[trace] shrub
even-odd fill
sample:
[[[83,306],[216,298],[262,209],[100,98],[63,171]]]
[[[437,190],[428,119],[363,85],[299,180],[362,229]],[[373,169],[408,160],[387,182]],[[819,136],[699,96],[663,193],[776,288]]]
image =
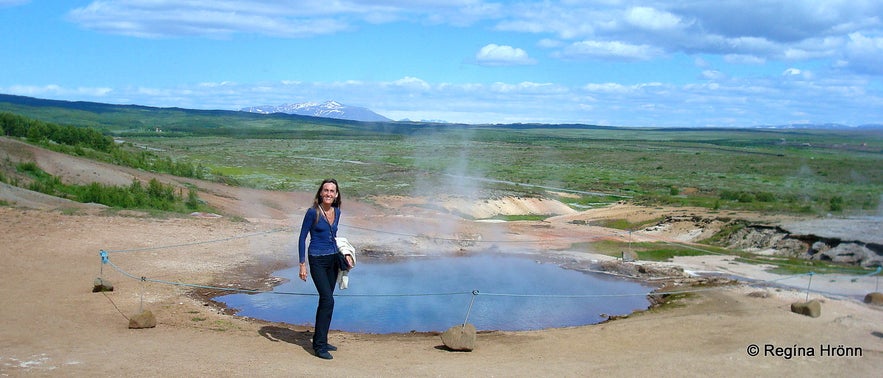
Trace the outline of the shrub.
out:
[[[121,187],[106,185],[95,182],[85,185],[65,185],[60,179],[45,172],[37,166],[36,162],[23,162],[15,166],[18,172],[27,174],[33,180],[28,184],[27,189],[84,203],[96,203],[116,208],[131,209],[153,209],[166,211],[183,212],[196,209],[204,206],[203,202],[198,199],[196,190],[191,188],[186,203],[181,196],[176,194],[176,189],[172,184],[165,185],[153,178],[145,189],[139,180],[135,180],[128,186]]]
[[[190,188],[188,192],[188,197],[185,203],[188,208],[192,210],[195,210],[199,208],[199,207],[202,203],[198,197],[197,192],[194,188]]]
[[[838,212],[843,210],[843,198],[840,196],[833,196],[829,201],[829,207],[830,211]]]
[[[764,202],[774,202],[776,201],[775,197],[772,193],[762,192],[758,192],[760,193],[755,193],[755,197],[757,201]]]

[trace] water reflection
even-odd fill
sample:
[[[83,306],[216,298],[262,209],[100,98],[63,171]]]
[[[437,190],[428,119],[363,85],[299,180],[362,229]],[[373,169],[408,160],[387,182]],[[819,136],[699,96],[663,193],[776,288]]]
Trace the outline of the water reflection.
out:
[[[495,255],[478,255],[468,257],[414,258],[393,262],[361,262],[350,274],[349,289],[335,291],[336,297],[333,329],[356,332],[387,333],[418,331],[442,331],[467,320],[481,330],[530,330],[591,324],[605,320],[600,314],[620,315],[648,307],[649,303],[644,295],[654,288],[634,282],[564,269],[554,264],[545,264],[523,257]],[[272,321],[308,325],[313,325],[317,299],[312,281],[303,282],[296,278],[296,268],[274,273],[293,280],[275,288],[274,293],[226,295],[215,299],[239,310],[239,315]],[[468,312],[474,289],[478,291],[472,309]]]

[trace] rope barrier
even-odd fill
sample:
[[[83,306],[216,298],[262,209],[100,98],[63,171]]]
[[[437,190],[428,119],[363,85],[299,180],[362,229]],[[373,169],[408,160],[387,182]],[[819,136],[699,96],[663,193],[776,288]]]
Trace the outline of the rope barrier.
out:
[[[462,327],[466,328],[465,327],[468,322],[468,319],[472,309],[475,300],[480,291],[476,290],[473,290],[472,293],[472,297],[463,322]]]
[[[241,235],[218,239],[196,242],[150,247],[116,250],[103,250],[103,252],[107,254],[112,253],[119,253],[138,252],[156,250],[191,246],[209,244],[217,243],[257,236],[266,235],[293,229],[290,227],[284,227],[256,233]]]
[[[815,273],[811,272],[809,274],[809,281],[807,285],[806,299],[805,300],[807,303],[809,300],[809,293],[811,289],[812,278],[814,274]]]
[[[123,275],[136,279],[140,279],[110,262],[109,253],[127,253],[184,247],[217,243],[271,234],[291,230],[291,227],[282,227],[265,231],[210,240],[196,242],[140,248],[113,250],[100,250],[101,266],[100,272],[103,276],[103,265],[108,264]],[[268,293],[265,291],[211,286],[169,281],[140,277],[141,280],[157,283],[203,289],[249,293]],[[450,293],[391,294],[382,294],[381,296],[401,297],[406,296],[441,296],[469,294],[469,292],[454,292]],[[366,231],[411,237],[420,237],[419,235],[386,231],[342,224],[341,226]],[[725,255],[725,254],[685,244],[663,241],[665,243],[716,255]],[[474,242],[487,243],[526,243],[543,241],[499,241],[478,240]],[[490,296],[543,296],[541,295],[515,294],[481,293]],[[308,293],[282,292],[268,292],[273,294],[286,295],[317,295]],[[860,277],[876,275],[883,271],[883,267],[878,266],[876,270],[865,274]],[[429,239],[449,241],[458,241],[462,239],[433,237]],[[619,295],[580,295],[567,297],[588,297],[617,296]],[[745,260],[765,263],[769,261],[739,257]],[[371,295],[345,294],[339,296],[379,296],[375,294]],[[785,277],[785,278],[768,281],[773,282],[788,279],[793,277]],[[789,264],[781,264],[779,265],[805,267],[799,265]],[[610,235],[621,236],[620,233],[614,232]],[[851,269],[841,269],[844,271],[855,272]],[[627,295],[650,295],[649,293]],[[810,283],[814,272],[810,272]],[[477,290],[472,294],[477,296]],[[548,295],[549,298],[557,295]],[[809,294],[810,288],[806,289]]]
[[[286,231],[293,231],[293,227],[282,227],[265,231],[223,238],[196,242],[150,247],[115,250],[103,250],[104,253],[126,253],[175,248],[217,243],[225,242],[234,240],[266,235]],[[415,238],[427,238],[431,240],[454,242],[459,242],[464,240],[459,238],[430,237],[414,234],[395,232],[349,225],[341,223],[340,227],[355,229],[377,233]],[[701,252],[720,256],[729,254],[709,250],[683,243],[678,243],[656,238],[657,240],[670,245],[674,245]],[[469,240],[470,242],[481,243],[520,244],[544,243],[547,241],[539,240],[520,241],[504,240]],[[867,271],[848,268],[828,268],[850,273],[865,272]],[[739,258],[748,261],[759,263],[770,263],[770,261],[749,258],[740,256]],[[777,265],[784,266],[806,268],[804,265],[790,264],[778,262]],[[610,232],[607,236],[623,236],[621,232]],[[876,271],[868,273],[867,275],[872,275],[880,273],[881,267],[878,266]],[[632,231],[628,231],[630,240]]]
[[[141,281],[176,286],[210,290],[225,291],[241,293],[254,294],[294,295],[297,296],[316,296],[319,294],[313,293],[287,292],[281,291],[271,291],[237,288],[213,286],[171,281],[165,280],[153,279],[142,276],[137,276],[124,270],[108,259],[102,259],[102,264],[108,265],[121,274],[126,277]],[[444,296],[463,295],[470,294],[470,292],[447,292],[443,293],[411,293],[389,294],[337,294],[337,296],[346,297],[405,297],[428,296]]]
[[[123,276],[140,281],[142,290],[139,308],[140,312],[143,308],[145,284],[149,282],[176,286],[236,293],[284,295],[291,296],[319,296],[315,293],[284,292],[213,286],[148,278],[144,276],[137,276],[128,272],[115,264],[110,259],[110,253],[127,253],[184,247],[224,242],[292,230],[289,226],[260,232],[204,241],[161,246],[114,250],[100,250],[99,255],[101,261],[100,276],[104,274],[103,266],[108,265]],[[469,292],[414,293],[356,294],[335,294],[340,297],[420,297],[441,296],[472,295],[463,323],[465,328],[476,299],[479,295],[491,297],[552,298],[603,298],[637,296],[659,296],[694,293],[721,290],[728,286],[721,287],[699,288],[671,291],[655,291],[636,293],[578,294],[531,294],[482,292],[476,289]],[[806,301],[809,301],[809,296],[812,291],[812,277],[817,273],[811,272],[762,281],[754,281],[758,283],[774,283],[803,276],[809,276],[806,291]],[[412,237],[421,237],[418,235],[393,232],[353,226],[343,225],[341,226],[373,232]],[[717,255],[726,255],[712,251],[685,244],[662,241],[668,244],[678,245],[682,247]],[[877,275],[877,287],[879,287],[879,274],[883,271],[883,267],[878,266],[875,271],[865,273],[851,281],[856,282],[858,278]],[[539,242],[543,241],[497,241],[475,240],[476,243],[518,243]],[[461,239],[435,237],[430,240],[461,241]],[[741,258],[745,260],[768,263],[770,261],[755,260],[748,258]],[[611,235],[622,236],[615,232]],[[788,265],[797,266],[792,264],[778,264]],[[843,271],[856,271],[851,269]]]
[[[341,224],[340,227],[355,229],[377,233],[414,238],[422,238],[435,241],[458,242],[467,241],[477,243],[523,244],[544,243],[547,241],[537,240],[520,241],[506,240],[475,240],[459,238],[433,237],[422,235],[411,234],[388,231],[367,228],[363,227]]]
[[[373,294],[334,294],[339,297],[421,297],[465,295],[472,294],[473,298],[482,295],[490,297],[514,297],[537,298],[603,298],[616,297],[668,295],[703,292],[723,289],[721,286],[712,288],[698,288],[675,291],[654,291],[635,293],[593,294],[534,294],[482,292],[478,290],[458,292],[424,293],[395,293]],[[307,296],[315,296],[319,294],[311,293],[272,291],[214,286],[155,279],[134,275],[124,270],[106,258],[102,250],[102,264],[107,264],[124,276],[143,282],[148,282],[200,289],[234,292],[238,293]],[[810,284],[814,272],[798,274],[770,280],[758,281],[756,283],[774,283],[802,276],[810,276]],[[807,298],[811,290],[808,284],[807,291]]]
[[[132,274],[122,269],[108,259],[103,259],[102,263],[110,266],[115,270],[124,276],[144,282],[148,282],[194,288],[227,291],[232,291],[257,294],[265,291],[236,288],[228,288],[195,284],[162,280],[156,279],[151,279],[143,276],[139,277]]]
[[[456,238],[434,237],[428,237],[419,235],[387,231],[356,226],[341,224],[342,227],[377,233],[415,238],[420,237],[436,241],[457,242],[463,241],[463,239]],[[645,237],[651,238],[663,243],[718,256],[729,256],[730,254],[709,250],[684,243],[678,243],[645,235]],[[544,243],[548,241],[540,240],[520,241],[504,240],[469,240],[470,242],[477,243],[510,244],[523,244]],[[861,269],[834,267],[825,268],[853,274],[860,272],[866,272],[867,270]],[[757,263],[773,263],[767,260],[753,259],[748,257],[738,256],[738,258],[747,261]],[[787,267],[806,268],[806,265],[790,264],[782,262],[776,262],[775,264],[780,266]],[[602,235],[623,237],[623,232],[612,232]],[[880,268],[878,265],[878,270],[866,274],[871,275],[880,273]],[[628,238],[631,238],[631,231],[628,231]]]

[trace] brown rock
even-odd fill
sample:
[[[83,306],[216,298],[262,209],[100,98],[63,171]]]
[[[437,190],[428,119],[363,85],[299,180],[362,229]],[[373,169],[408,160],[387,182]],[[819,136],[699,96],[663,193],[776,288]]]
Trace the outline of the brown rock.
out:
[[[864,303],[866,303],[879,306],[883,306],[883,293],[879,292],[873,292],[868,294],[867,294],[864,299]]]
[[[819,317],[821,313],[821,303],[817,300],[812,300],[808,302],[797,302],[791,304],[791,311],[799,314],[804,315],[815,318]]]
[[[129,324],[128,328],[133,329],[154,328],[156,325],[156,319],[150,310],[145,310],[133,316],[129,320]]]
[[[770,297],[770,293],[768,291],[764,290],[759,290],[761,291],[755,291],[748,294],[749,297],[758,298],[766,298]]]
[[[94,279],[92,292],[106,292],[113,291],[113,285],[111,282],[104,279],[100,277]]]
[[[445,346],[451,350],[460,351],[472,351],[474,348],[476,337],[476,328],[471,324],[468,323],[464,325],[458,325],[450,328],[440,335]]]

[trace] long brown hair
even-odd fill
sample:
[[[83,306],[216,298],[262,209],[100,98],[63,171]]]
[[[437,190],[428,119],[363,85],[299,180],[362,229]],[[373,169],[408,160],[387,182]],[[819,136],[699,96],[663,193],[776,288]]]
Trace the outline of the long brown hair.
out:
[[[341,204],[341,196],[340,187],[335,179],[331,178],[326,178],[328,179],[323,180],[318,189],[314,198],[313,207],[316,207],[318,210],[319,205],[321,202],[321,197],[320,199],[322,189],[325,184],[329,183],[333,183],[337,191],[337,195],[335,199],[332,204],[332,207],[340,208]]]

